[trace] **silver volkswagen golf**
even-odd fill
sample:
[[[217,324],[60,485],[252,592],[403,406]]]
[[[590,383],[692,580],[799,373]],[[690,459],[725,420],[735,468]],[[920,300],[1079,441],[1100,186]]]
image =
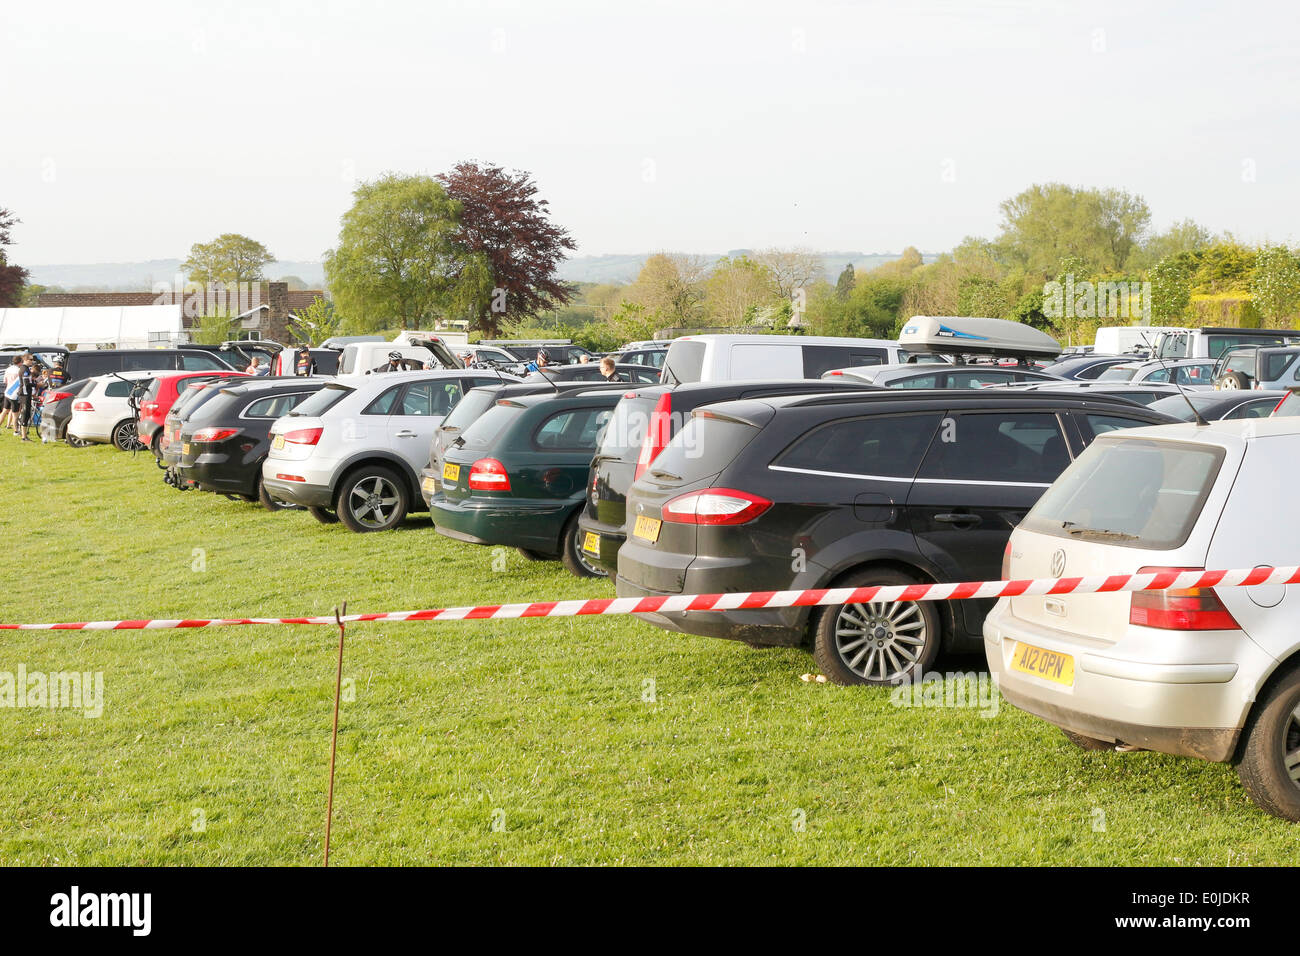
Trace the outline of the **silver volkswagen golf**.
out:
[[[1061,728],[1069,739],[1085,749],[1144,749],[1235,764],[1247,792],[1265,811],[1300,822],[1300,585],[1241,587],[1001,598],[984,625],[985,649],[991,671],[1008,702]],[[1151,427],[1114,432],[1098,438],[1053,484],[1009,539],[1003,577],[1014,579],[1126,574],[1171,569],[1232,569],[1300,564],[1290,491],[1300,464],[1300,419],[1281,418]]]

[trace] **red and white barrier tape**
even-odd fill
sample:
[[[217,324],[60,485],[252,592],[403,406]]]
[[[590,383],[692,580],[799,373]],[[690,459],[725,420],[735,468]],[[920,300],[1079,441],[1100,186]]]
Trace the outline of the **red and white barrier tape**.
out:
[[[1167,571],[1139,574],[943,584],[926,584],[784,591],[741,592],[625,598],[558,601],[347,615],[338,619],[345,623],[377,621],[446,621],[629,614],[655,612],[746,610],[875,602],[886,603],[1031,595],[1070,594],[1289,584],[1300,583],[1300,566],[1227,570]],[[262,624],[336,625],[335,616],[289,618],[232,618],[165,620],[131,620],[34,624],[1,624],[0,630],[127,630],[193,628]]]

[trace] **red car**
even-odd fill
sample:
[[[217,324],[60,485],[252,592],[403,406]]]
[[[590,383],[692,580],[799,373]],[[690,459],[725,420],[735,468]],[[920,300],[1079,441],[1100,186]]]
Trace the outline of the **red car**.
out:
[[[180,393],[190,385],[234,377],[248,377],[245,373],[234,371],[204,371],[200,372],[183,372],[156,377],[141,401],[137,431],[139,441],[159,456],[159,445],[166,416]]]

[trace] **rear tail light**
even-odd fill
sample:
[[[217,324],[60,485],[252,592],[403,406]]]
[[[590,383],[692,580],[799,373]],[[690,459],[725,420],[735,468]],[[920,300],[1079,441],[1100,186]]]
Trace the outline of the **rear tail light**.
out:
[[[827,373],[828,376],[843,376],[843,370],[832,370]]]
[[[191,437],[191,441],[197,443],[208,443],[222,441],[239,434],[241,430],[236,428],[205,427],[195,432]]]
[[[662,508],[662,518],[665,522],[704,525],[741,525],[755,519],[771,507],[773,502],[765,498],[738,490],[725,488],[715,488],[683,494],[667,501]]]
[[[150,401],[141,404],[140,409],[141,417],[147,417],[151,418],[156,416],[158,407],[157,402]]]
[[[54,391],[52,392],[47,392],[42,401],[42,404],[50,404],[65,399],[73,397],[73,393],[60,391]]]
[[[283,433],[282,437],[285,443],[290,443],[309,446],[317,445],[323,433],[323,427],[296,429]]]
[[[1162,629],[1190,631],[1209,630],[1240,630],[1240,626],[1222,603],[1212,587],[1132,592],[1129,623],[1137,625]],[[1199,571],[1204,569],[1198,568],[1152,567],[1139,568],[1138,574],[1166,572]]]
[[[649,466],[664,449],[671,439],[671,417],[672,411],[671,392],[667,392],[659,398],[651,414],[647,431],[642,443],[634,474],[634,480],[639,479]]]
[[[1010,564],[1012,548],[1010,540],[1008,540],[1003,555],[1001,565],[1001,580],[1006,581],[1011,580],[1010,575]]]
[[[79,401],[73,404],[73,411],[94,412],[94,407],[90,401]]]
[[[502,491],[510,491],[511,487],[508,474],[503,464],[494,458],[484,458],[474,462],[471,467],[468,479],[468,487],[473,490]]]

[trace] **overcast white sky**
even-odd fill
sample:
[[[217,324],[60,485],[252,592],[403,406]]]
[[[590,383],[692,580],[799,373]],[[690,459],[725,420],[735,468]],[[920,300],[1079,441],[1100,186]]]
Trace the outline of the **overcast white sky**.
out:
[[[0,203],[23,218],[10,259],[21,264],[125,261],[185,255],[190,244],[231,230],[252,235],[283,259],[316,259],[333,243],[353,185],[387,170],[437,173],[466,158],[530,170],[585,255],[670,249],[694,252],[799,244],[830,251],[946,250],[967,234],[994,235],[999,202],[1036,181],[1121,186],[1146,196],[1158,227],[1185,216],[1250,239],[1294,240],[1300,200],[1299,4],[1287,3],[800,2],[505,0],[442,2],[54,2],[0,4],[0,57],[7,107],[0,153]]]

